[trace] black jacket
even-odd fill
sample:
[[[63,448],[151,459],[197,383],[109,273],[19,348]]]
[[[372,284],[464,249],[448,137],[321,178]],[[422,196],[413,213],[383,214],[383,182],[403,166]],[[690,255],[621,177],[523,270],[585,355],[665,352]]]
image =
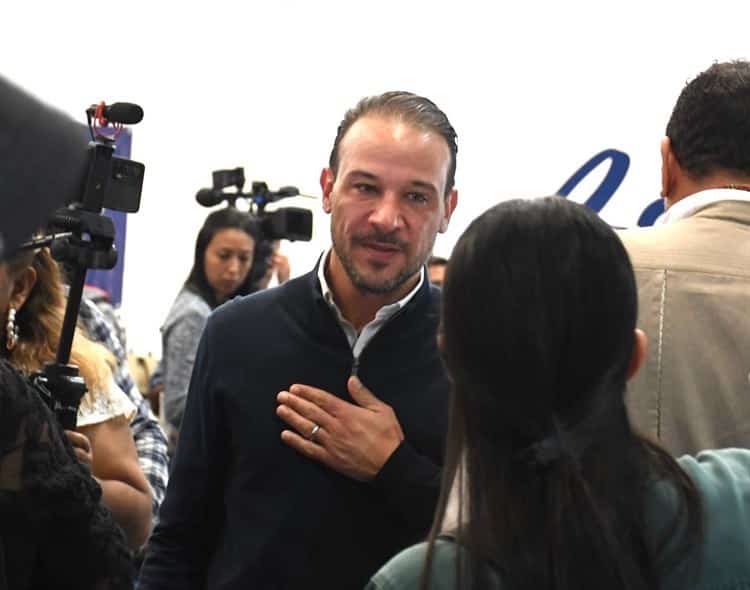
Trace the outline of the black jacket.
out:
[[[440,291],[425,281],[417,294],[372,339],[360,356],[358,376],[379,399],[393,407],[406,437],[373,482],[361,484],[304,457],[279,440],[284,425],[275,414],[277,393],[298,382],[322,388],[350,401],[346,385],[353,363],[351,348],[337,320],[321,294],[316,271],[278,287],[233,301],[219,308],[209,319],[198,350],[179,444],[166,497],[140,579],[141,590],[200,588],[223,589],[361,588],[386,559],[427,535],[437,499],[447,419],[448,386],[436,345]]]

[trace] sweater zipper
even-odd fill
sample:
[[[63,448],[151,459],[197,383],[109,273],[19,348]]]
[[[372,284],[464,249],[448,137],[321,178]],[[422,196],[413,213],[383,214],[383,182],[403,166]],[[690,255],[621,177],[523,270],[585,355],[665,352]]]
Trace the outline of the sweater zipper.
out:
[[[358,375],[359,365],[360,364],[359,357],[355,358],[353,358],[353,362],[351,370],[350,376],[356,376]]]
[[[360,360],[362,356],[376,338],[381,337],[383,332],[389,328],[391,323],[403,313],[404,308],[400,308],[372,338],[360,352],[360,356],[355,358],[353,356],[352,366],[350,376],[358,376],[358,372],[360,367]]]

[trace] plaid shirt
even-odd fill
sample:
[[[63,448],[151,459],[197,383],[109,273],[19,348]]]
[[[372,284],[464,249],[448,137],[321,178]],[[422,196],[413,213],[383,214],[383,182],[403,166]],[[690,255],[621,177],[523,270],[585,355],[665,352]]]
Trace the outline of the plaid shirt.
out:
[[[85,331],[91,339],[101,344],[116,357],[117,365],[114,377],[117,384],[128,396],[137,408],[137,413],[130,425],[137,451],[140,466],[152,489],[152,513],[155,518],[166,491],[168,476],[168,453],[166,436],[149,405],[135,385],[129,372],[127,358],[114,329],[93,301],[84,298],[81,303],[79,317]]]

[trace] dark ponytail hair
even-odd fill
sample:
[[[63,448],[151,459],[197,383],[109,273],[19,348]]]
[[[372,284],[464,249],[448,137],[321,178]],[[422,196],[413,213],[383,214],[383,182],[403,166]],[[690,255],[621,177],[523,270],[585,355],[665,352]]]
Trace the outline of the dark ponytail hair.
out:
[[[700,498],[693,483],[669,454],[632,431],[624,404],[626,376],[634,348],[637,311],[635,278],[626,251],[615,233],[589,209],[557,196],[543,199],[506,201],[477,218],[460,238],[450,260],[443,291],[442,332],[444,360],[453,385],[443,490],[429,542],[423,587],[427,589],[435,541],[442,528],[451,489],[455,484],[459,500],[457,529],[457,588],[483,588],[491,568],[501,576],[504,586],[516,590],[657,590],[660,578],[656,562],[675,528],[685,531],[683,549],[669,555],[680,556],[696,546],[702,535]],[[657,480],[673,485],[681,506],[668,533],[655,543],[646,516],[648,499]]]
[[[237,229],[243,231],[257,243],[260,237],[260,229],[258,223],[247,213],[232,207],[228,207],[214,211],[208,215],[197,236],[193,266],[185,283],[185,287],[202,297],[213,310],[219,304],[213,289],[208,282],[205,272],[205,252],[215,234],[224,229]],[[251,268],[244,282],[230,297],[252,293]]]

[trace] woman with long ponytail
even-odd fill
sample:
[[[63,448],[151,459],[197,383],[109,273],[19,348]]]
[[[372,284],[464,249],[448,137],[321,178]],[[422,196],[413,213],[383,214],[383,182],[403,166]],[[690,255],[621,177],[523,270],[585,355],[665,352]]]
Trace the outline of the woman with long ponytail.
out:
[[[734,449],[675,459],[631,428],[624,402],[627,381],[643,363],[647,337],[636,328],[637,300],[634,276],[627,254],[615,233],[589,209],[558,197],[506,201],[477,218],[460,238],[451,257],[444,285],[441,346],[453,389],[442,494],[429,540],[398,555],[375,575],[368,588],[374,589],[647,590],[687,588],[750,589],[750,451]]]

